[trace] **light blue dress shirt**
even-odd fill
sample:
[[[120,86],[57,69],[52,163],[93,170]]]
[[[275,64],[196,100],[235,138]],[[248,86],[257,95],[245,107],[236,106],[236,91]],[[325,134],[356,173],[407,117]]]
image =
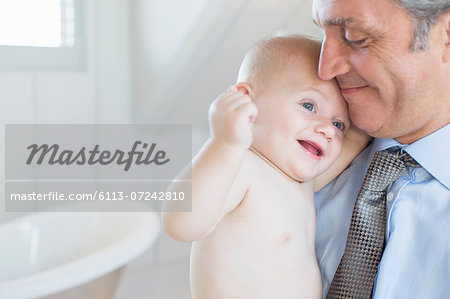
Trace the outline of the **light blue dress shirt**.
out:
[[[450,298],[450,125],[448,125],[410,145],[402,145],[393,139],[375,139],[352,163],[340,176],[315,195],[317,219],[316,253],[323,281],[323,297],[325,298],[334,275],[343,254],[354,204],[365,174],[375,152],[393,147],[400,147],[407,151],[423,168],[408,168],[406,174],[389,186],[387,190],[385,248],[374,284],[373,298]]]

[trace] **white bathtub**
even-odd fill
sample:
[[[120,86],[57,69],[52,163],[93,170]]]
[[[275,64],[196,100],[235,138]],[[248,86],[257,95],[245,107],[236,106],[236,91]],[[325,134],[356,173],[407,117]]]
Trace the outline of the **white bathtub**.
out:
[[[4,299],[15,298],[25,299],[42,297],[61,292],[106,277],[126,264],[149,248],[158,236],[160,229],[159,214],[150,212],[82,213],[70,212],[62,213],[34,213],[7,222],[0,225],[0,298]],[[110,295],[101,296],[106,298],[113,293],[105,291]],[[70,296],[59,296],[66,299]],[[117,281],[117,274],[113,280]]]

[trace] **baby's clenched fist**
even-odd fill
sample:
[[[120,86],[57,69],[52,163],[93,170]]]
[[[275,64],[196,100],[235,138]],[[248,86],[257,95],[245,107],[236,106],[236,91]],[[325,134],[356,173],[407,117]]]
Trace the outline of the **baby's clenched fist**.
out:
[[[212,138],[217,141],[240,149],[248,149],[252,142],[252,133],[251,128],[257,114],[257,108],[248,95],[238,91],[235,86],[231,86],[227,91],[219,96],[211,105],[209,111],[209,119]]]

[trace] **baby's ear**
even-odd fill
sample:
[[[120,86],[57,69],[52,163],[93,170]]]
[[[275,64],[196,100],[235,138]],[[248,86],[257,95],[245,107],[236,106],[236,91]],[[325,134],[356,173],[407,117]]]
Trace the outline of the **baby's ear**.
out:
[[[253,101],[254,99],[254,91],[250,84],[244,82],[240,82],[235,85],[238,91],[239,92],[248,95]]]

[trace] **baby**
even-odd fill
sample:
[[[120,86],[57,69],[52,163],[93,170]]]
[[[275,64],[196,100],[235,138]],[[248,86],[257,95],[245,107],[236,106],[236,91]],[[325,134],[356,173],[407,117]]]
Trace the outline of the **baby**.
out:
[[[191,255],[191,285],[193,298],[212,299],[321,298],[321,278],[315,254],[315,215],[313,194],[339,174],[367,144],[369,138],[353,129],[347,132],[350,126],[346,105],[335,82],[320,80],[317,76],[320,43],[297,35],[264,39],[247,53],[239,71],[238,82],[215,100],[210,107],[210,121],[211,137],[194,159],[192,165],[192,212],[163,214],[164,227],[169,235],[178,241],[193,241]]]

